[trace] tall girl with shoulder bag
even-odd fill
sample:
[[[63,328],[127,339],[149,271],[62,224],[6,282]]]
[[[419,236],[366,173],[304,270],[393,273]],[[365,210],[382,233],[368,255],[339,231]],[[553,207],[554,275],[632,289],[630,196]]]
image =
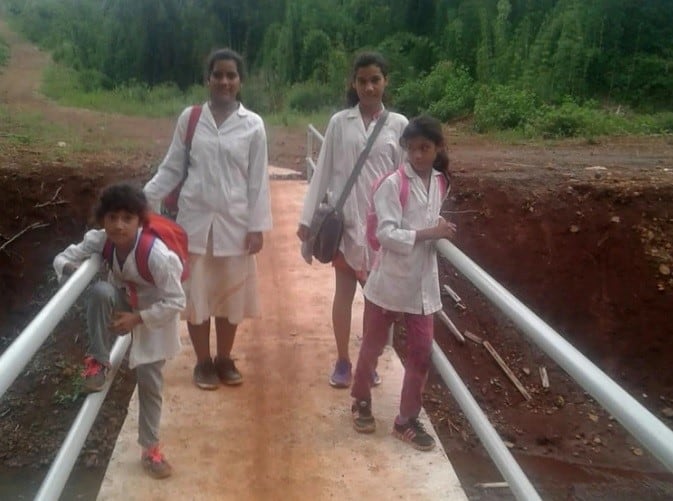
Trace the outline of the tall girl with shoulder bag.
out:
[[[305,243],[306,247],[320,263],[330,263],[334,258],[338,251],[344,228],[343,207],[363,167],[365,161],[388,116],[389,111],[385,110],[377,121],[364,149],[359,156],[352,172],[339,198],[334,206],[324,202],[319,205],[314,214],[309,228],[310,232],[309,238]]]

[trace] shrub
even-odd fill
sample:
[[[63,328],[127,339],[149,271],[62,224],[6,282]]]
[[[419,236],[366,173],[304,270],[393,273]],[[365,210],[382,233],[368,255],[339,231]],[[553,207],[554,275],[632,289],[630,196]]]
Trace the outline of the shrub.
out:
[[[656,114],[652,115],[652,116],[657,132],[666,133],[673,133],[673,112],[663,112]]]
[[[482,86],[477,93],[474,107],[475,129],[480,132],[494,130],[513,129],[524,125],[535,112],[536,100],[535,96],[532,92],[525,90],[519,90],[509,86],[501,85],[492,86]]]
[[[286,108],[296,111],[309,112],[317,111],[332,106],[338,101],[338,97],[334,96],[332,91],[328,86],[310,82],[299,83],[294,85],[289,89],[286,100]]]
[[[396,104],[403,113],[412,116],[427,112],[444,121],[463,116],[471,111],[474,105],[474,82],[464,67],[455,65],[449,62],[445,61],[437,64],[427,76],[418,80],[409,81],[398,89]]]
[[[86,92],[91,92],[103,89],[112,89],[112,82],[106,75],[99,71],[92,69],[85,69],[87,70],[82,70],[77,74],[78,86],[78,90]]]

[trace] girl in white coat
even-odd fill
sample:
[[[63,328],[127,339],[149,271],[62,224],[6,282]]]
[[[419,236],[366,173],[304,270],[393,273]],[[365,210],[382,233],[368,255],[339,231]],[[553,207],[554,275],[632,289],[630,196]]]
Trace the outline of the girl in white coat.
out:
[[[139,401],[139,443],[142,448],[142,464],[148,474],[156,478],[168,477],[172,470],[159,448],[158,430],[161,416],[163,379],[162,370],[166,359],[173,357],[180,349],[178,330],[179,313],[185,306],[185,295],[181,284],[182,262],[158,237],[152,244],[144,268],[149,270],[154,284],[141,277],[135,253],[148,209],[147,201],[141,190],[127,184],[109,186],[102,193],[95,216],[104,229],[87,231],[81,243],[71,245],[54,258],[54,267],[59,283],[83,262],[96,253],[101,256],[107,239],[114,247],[107,281],[96,282],[88,294],[87,327],[89,342],[83,375],[85,391],[94,392],[104,388],[109,362],[112,334],[124,335],[131,332],[133,337],[128,365],[136,370]]]
[[[370,203],[371,189],[375,181],[398,167],[403,158],[403,152],[399,144],[399,138],[408,121],[404,116],[391,112],[372,147],[357,180],[346,201],[343,210],[345,226],[337,257],[333,261],[335,276],[335,291],[332,309],[332,319],[337,351],[337,360],[329,380],[332,387],[345,388],[350,387],[352,376],[349,347],[352,306],[357,283],[364,283],[374,257],[366,242],[365,229],[366,214]],[[316,208],[326,195],[332,205],[339,198],[360,154],[364,148],[384,107],[383,98],[387,83],[387,63],[379,53],[366,52],[359,55],[354,61],[351,85],[347,97],[350,107],[333,115],[329,122],[314,174],[306,196],[297,234],[301,241],[309,239],[309,225]],[[371,377],[377,385],[380,381],[374,369]]]
[[[239,93],[244,76],[242,56],[229,49],[219,49],[212,53],[207,61],[206,78],[210,98],[204,105],[195,127],[185,179],[186,133],[192,107],[184,110],[178,120],[172,143],[156,174],[143,189],[154,209],[184,179],[178,200],[177,221],[188,233],[190,277],[186,284],[187,302],[185,317],[197,360],[193,373],[193,380],[197,387],[208,390],[216,389],[221,384],[236,385],[244,381],[231,356],[238,324],[245,318],[259,316],[255,254],[262,250],[263,232],[269,230],[272,224],[267,166],[267,143],[264,124],[260,116],[245,108],[239,101]],[[211,317],[215,318],[217,357],[212,360],[209,341]]]
[[[424,429],[418,418],[421,408],[422,390],[428,374],[433,336],[433,313],[442,308],[434,240],[454,237],[456,226],[440,217],[440,210],[448,191],[448,157],[445,151],[441,123],[430,117],[423,116],[412,119],[402,134],[401,142],[407,151],[408,159],[403,168],[383,181],[372,197],[378,221],[376,236],[381,245],[379,260],[370,275],[364,288],[365,302],[363,337],[351,394],[354,399],[352,407],[354,429],[362,433],[375,432],[375,422],[371,410],[370,374],[388,339],[388,330],[393,321],[402,317],[407,327],[407,340],[405,370],[399,413],[393,426],[393,435],[420,450],[431,450],[434,446],[434,440]],[[403,207],[401,199],[402,175],[408,184],[409,195]]]

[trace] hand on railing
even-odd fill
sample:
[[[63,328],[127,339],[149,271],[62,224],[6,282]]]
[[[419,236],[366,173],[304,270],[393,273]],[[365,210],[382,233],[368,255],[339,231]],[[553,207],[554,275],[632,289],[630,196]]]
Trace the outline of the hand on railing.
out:
[[[59,282],[59,286],[63,285],[79,268],[79,264],[73,263],[66,263],[63,267],[61,276]]]
[[[116,312],[111,325],[111,330],[119,335],[124,335],[132,331],[134,327],[142,323],[142,318],[139,313],[131,312]]]
[[[436,226],[417,231],[416,234],[416,241],[419,242],[429,240],[435,240],[446,239],[450,240],[454,237],[457,230],[457,225],[444,219],[441,215],[438,219]]]

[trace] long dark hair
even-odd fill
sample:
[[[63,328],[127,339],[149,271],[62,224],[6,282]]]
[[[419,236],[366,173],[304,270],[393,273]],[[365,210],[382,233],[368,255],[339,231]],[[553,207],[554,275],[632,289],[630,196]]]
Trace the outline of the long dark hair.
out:
[[[358,69],[365,67],[374,65],[380,69],[383,76],[387,78],[388,72],[388,64],[384,57],[379,52],[363,52],[358,54],[354,60],[352,72],[348,87],[346,94],[346,102],[348,107],[352,107],[359,103],[359,98],[356,91],[353,87]]]
[[[401,147],[405,147],[409,140],[420,137],[430,140],[439,148],[437,155],[433,163],[433,169],[443,173],[448,181],[450,181],[449,165],[450,163],[448,155],[445,148],[445,142],[441,122],[433,117],[425,115],[421,115],[411,119],[401,135],[400,142]]]

